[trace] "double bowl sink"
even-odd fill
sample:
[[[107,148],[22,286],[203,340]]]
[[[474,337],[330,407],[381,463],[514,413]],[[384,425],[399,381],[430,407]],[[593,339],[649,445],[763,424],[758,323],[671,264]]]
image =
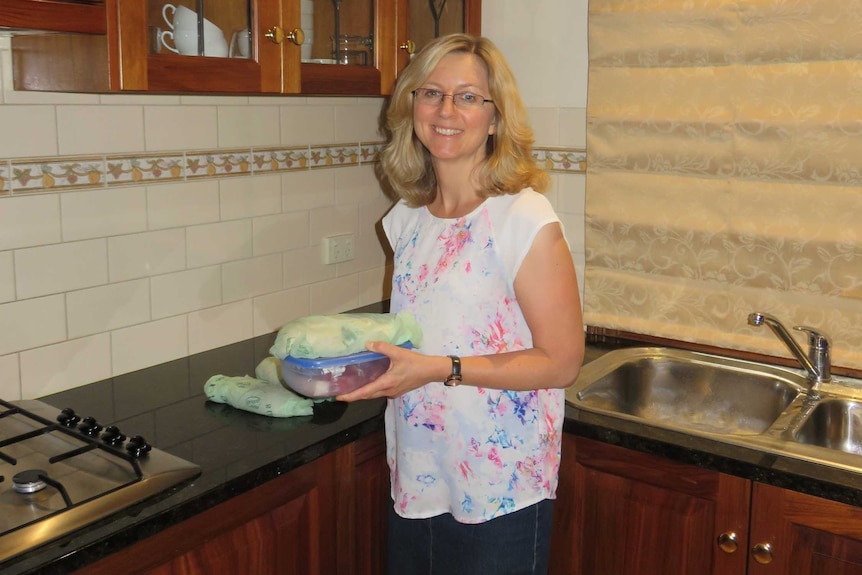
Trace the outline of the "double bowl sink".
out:
[[[611,351],[584,365],[576,382],[566,393],[567,402],[578,409],[663,429],[716,440],[765,452],[862,472],[862,388],[836,382],[822,385],[818,393],[810,394],[807,379],[801,372],[732,358],[668,348],[638,347]]]

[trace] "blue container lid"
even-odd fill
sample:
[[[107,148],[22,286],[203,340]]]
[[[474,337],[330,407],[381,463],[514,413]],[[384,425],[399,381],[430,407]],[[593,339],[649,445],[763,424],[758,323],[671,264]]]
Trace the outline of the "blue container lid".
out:
[[[310,369],[322,369],[367,362],[386,357],[385,355],[369,351],[364,351],[353,354],[344,356],[328,358],[296,358],[289,356],[285,357],[283,361],[301,368]],[[407,342],[398,346],[407,349],[413,349],[412,342]]]

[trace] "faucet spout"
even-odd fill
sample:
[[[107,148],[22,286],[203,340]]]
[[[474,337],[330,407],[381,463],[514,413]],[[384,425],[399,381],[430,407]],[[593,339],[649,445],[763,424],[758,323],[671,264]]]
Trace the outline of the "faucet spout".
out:
[[[809,327],[797,326],[793,329],[808,332],[809,351],[806,353],[779,320],[768,314],[755,312],[748,315],[748,323],[753,326],[767,325],[777,337],[781,340],[807,373],[811,392],[816,393],[819,388],[819,384],[831,381],[831,365],[829,353],[829,341],[826,336]]]

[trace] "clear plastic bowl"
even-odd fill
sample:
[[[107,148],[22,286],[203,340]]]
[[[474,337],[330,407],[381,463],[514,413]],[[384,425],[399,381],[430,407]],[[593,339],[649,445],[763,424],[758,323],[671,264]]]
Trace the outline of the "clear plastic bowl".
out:
[[[287,357],[282,361],[282,376],[289,388],[305,396],[313,398],[324,398],[349,393],[375,380],[387,371],[390,362],[388,356],[368,351],[350,355],[332,358],[320,358],[310,359]],[[408,349],[413,348],[409,342],[400,346]]]

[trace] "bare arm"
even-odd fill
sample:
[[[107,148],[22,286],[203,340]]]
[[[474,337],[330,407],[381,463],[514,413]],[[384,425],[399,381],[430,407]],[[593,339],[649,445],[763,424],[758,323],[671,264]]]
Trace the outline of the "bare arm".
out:
[[[540,230],[516,277],[514,286],[517,298],[532,334],[533,348],[514,352],[462,358],[462,385],[500,389],[523,390],[567,387],[575,381],[583,359],[584,338],[581,308],[575,269],[559,224],[550,224]],[[433,381],[443,381],[451,372],[451,361],[446,356],[427,356],[381,342],[371,342],[368,349],[390,356],[391,364],[388,372],[370,384],[338,399],[348,401],[377,397],[395,397]]]

